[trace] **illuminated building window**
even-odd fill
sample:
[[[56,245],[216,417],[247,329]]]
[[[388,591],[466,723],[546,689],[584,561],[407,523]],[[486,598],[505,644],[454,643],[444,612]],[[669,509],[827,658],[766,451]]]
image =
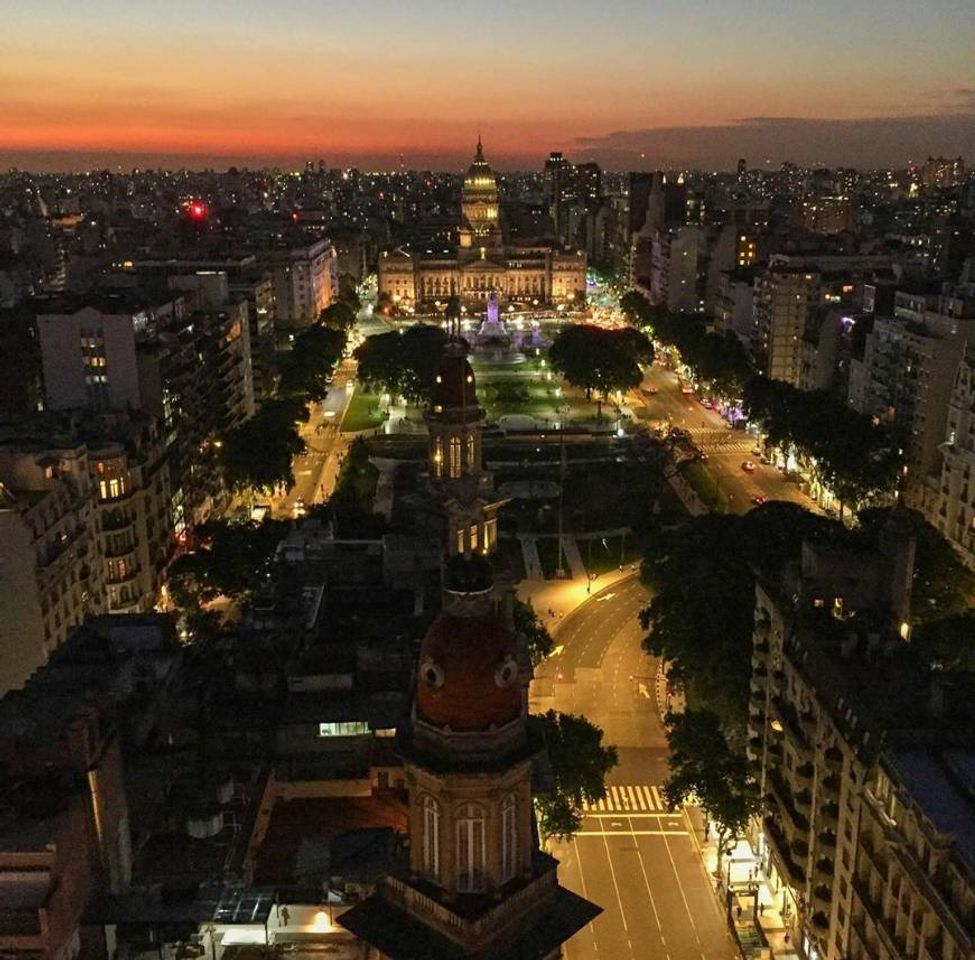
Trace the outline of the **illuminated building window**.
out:
[[[457,887],[460,892],[474,892],[483,889],[484,879],[485,847],[485,820],[481,808],[473,804],[465,804],[460,808],[456,822],[456,843]]]
[[[439,877],[439,835],[440,807],[436,800],[429,796],[425,796],[423,802],[423,869],[427,875],[435,878]]]
[[[462,472],[461,463],[461,441],[459,437],[454,436],[449,439],[448,477],[452,479],[460,478]]]
[[[433,451],[433,473],[436,478],[441,478],[443,471],[443,448],[442,439],[438,437],[434,440]]]
[[[510,880],[518,870],[516,800],[514,794],[509,794],[503,801],[501,810],[502,830],[502,881]]]
[[[469,532],[470,538],[470,547],[471,551],[477,550],[479,541],[478,530],[478,525],[475,523],[470,526]]]
[[[456,551],[459,555],[465,553],[465,534],[464,529],[461,527],[456,530]]]
[[[99,494],[101,500],[108,500],[117,498],[124,495],[125,489],[124,478],[113,478],[107,481],[103,479],[99,481]]]
[[[467,463],[469,470],[473,470],[475,466],[475,460],[476,444],[474,435],[472,434],[467,437]]]
[[[320,723],[319,730],[319,737],[325,737],[352,736],[365,735],[370,733],[370,729],[368,723],[364,721],[350,721],[346,722],[326,722]]]

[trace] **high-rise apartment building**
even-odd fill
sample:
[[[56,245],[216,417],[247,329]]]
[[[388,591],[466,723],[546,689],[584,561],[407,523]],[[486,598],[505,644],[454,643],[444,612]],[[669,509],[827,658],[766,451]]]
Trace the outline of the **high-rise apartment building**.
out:
[[[939,447],[945,440],[949,401],[958,365],[963,356],[966,340],[975,335],[975,302],[940,293],[916,293],[898,290],[894,296],[893,316],[876,316],[864,344],[862,393],[858,398],[860,411],[890,422],[899,433],[912,485],[923,484],[929,475],[941,473]]]
[[[105,611],[104,571],[98,541],[95,500],[84,445],[54,451],[37,444],[32,451],[20,443],[0,446],[0,693],[20,687],[65,642],[70,632],[90,615]]]
[[[223,492],[215,470],[215,444],[219,437],[251,416],[255,410],[247,302],[241,299],[218,306],[206,306],[206,298],[216,285],[201,287],[194,276],[192,289],[147,306],[130,297],[111,296],[88,300],[51,302],[37,320],[48,407],[52,410],[143,411],[158,419],[169,458],[172,497],[170,511],[172,529],[177,533],[207,517]]]
[[[325,238],[308,244],[275,249],[261,255],[261,261],[272,274],[274,288],[276,320],[279,325],[286,328],[303,328],[316,320],[323,309],[332,303],[339,293],[338,261],[336,253],[330,241]]]
[[[873,554],[820,544],[804,546],[801,569],[757,586],[751,688],[748,753],[756,767],[763,805],[758,844],[769,883],[797,954],[807,960],[954,960],[971,956],[975,898],[972,841],[975,836],[975,805],[969,785],[975,764],[970,705],[955,684],[926,668],[910,642],[909,607],[914,543],[889,529]]]

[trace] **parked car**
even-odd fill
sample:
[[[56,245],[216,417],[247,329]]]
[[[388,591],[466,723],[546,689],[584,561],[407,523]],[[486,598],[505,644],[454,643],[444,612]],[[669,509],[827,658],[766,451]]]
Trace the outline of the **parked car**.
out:
[[[752,499],[752,504],[759,506],[765,504],[768,500],[768,496],[763,494],[756,494]]]
[[[751,473],[755,471],[756,467],[755,463],[750,460],[745,460],[741,465],[742,470],[748,473]]]

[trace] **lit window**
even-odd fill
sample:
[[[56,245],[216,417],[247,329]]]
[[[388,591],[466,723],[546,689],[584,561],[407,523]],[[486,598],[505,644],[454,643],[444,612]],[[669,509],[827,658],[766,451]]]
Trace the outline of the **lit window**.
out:
[[[476,551],[478,547],[479,537],[478,525],[475,523],[470,526],[469,535],[470,533],[470,547],[471,551]]]
[[[434,440],[433,451],[433,472],[435,477],[441,478],[443,470],[443,448],[442,439],[438,437]]]
[[[448,475],[451,479],[455,479],[461,476],[461,441],[459,437],[454,436],[449,439],[449,450]]]
[[[472,434],[467,437],[467,461],[469,470],[473,470],[475,467],[475,462],[476,444],[474,435]]]
[[[326,722],[320,723],[319,730],[319,737],[325,737],[356,736],[370,734],[370,729],[368,723],[364,721],[349,721],[347,722]]]

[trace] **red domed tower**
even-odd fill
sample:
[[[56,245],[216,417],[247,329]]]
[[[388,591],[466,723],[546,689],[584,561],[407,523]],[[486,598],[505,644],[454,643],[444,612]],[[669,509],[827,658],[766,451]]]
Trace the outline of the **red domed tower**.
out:
[[[410,798],[409,861],[400,873],[386,876],[372,897],[343,915],[339,922],[392,960],[504,959],[543,960],[558,957],[563,943],[599,913],[599,908],[558,885],[556,861],[538,848],[531,794],[531,764],[544,747],[530,732],[526,703],[528,663],[523,646],[505,624],[497,605],[490,563],[483,555],[452,556],[445,565],[444,608],[425,636],[420,649],[412,724],[402,746]]]

